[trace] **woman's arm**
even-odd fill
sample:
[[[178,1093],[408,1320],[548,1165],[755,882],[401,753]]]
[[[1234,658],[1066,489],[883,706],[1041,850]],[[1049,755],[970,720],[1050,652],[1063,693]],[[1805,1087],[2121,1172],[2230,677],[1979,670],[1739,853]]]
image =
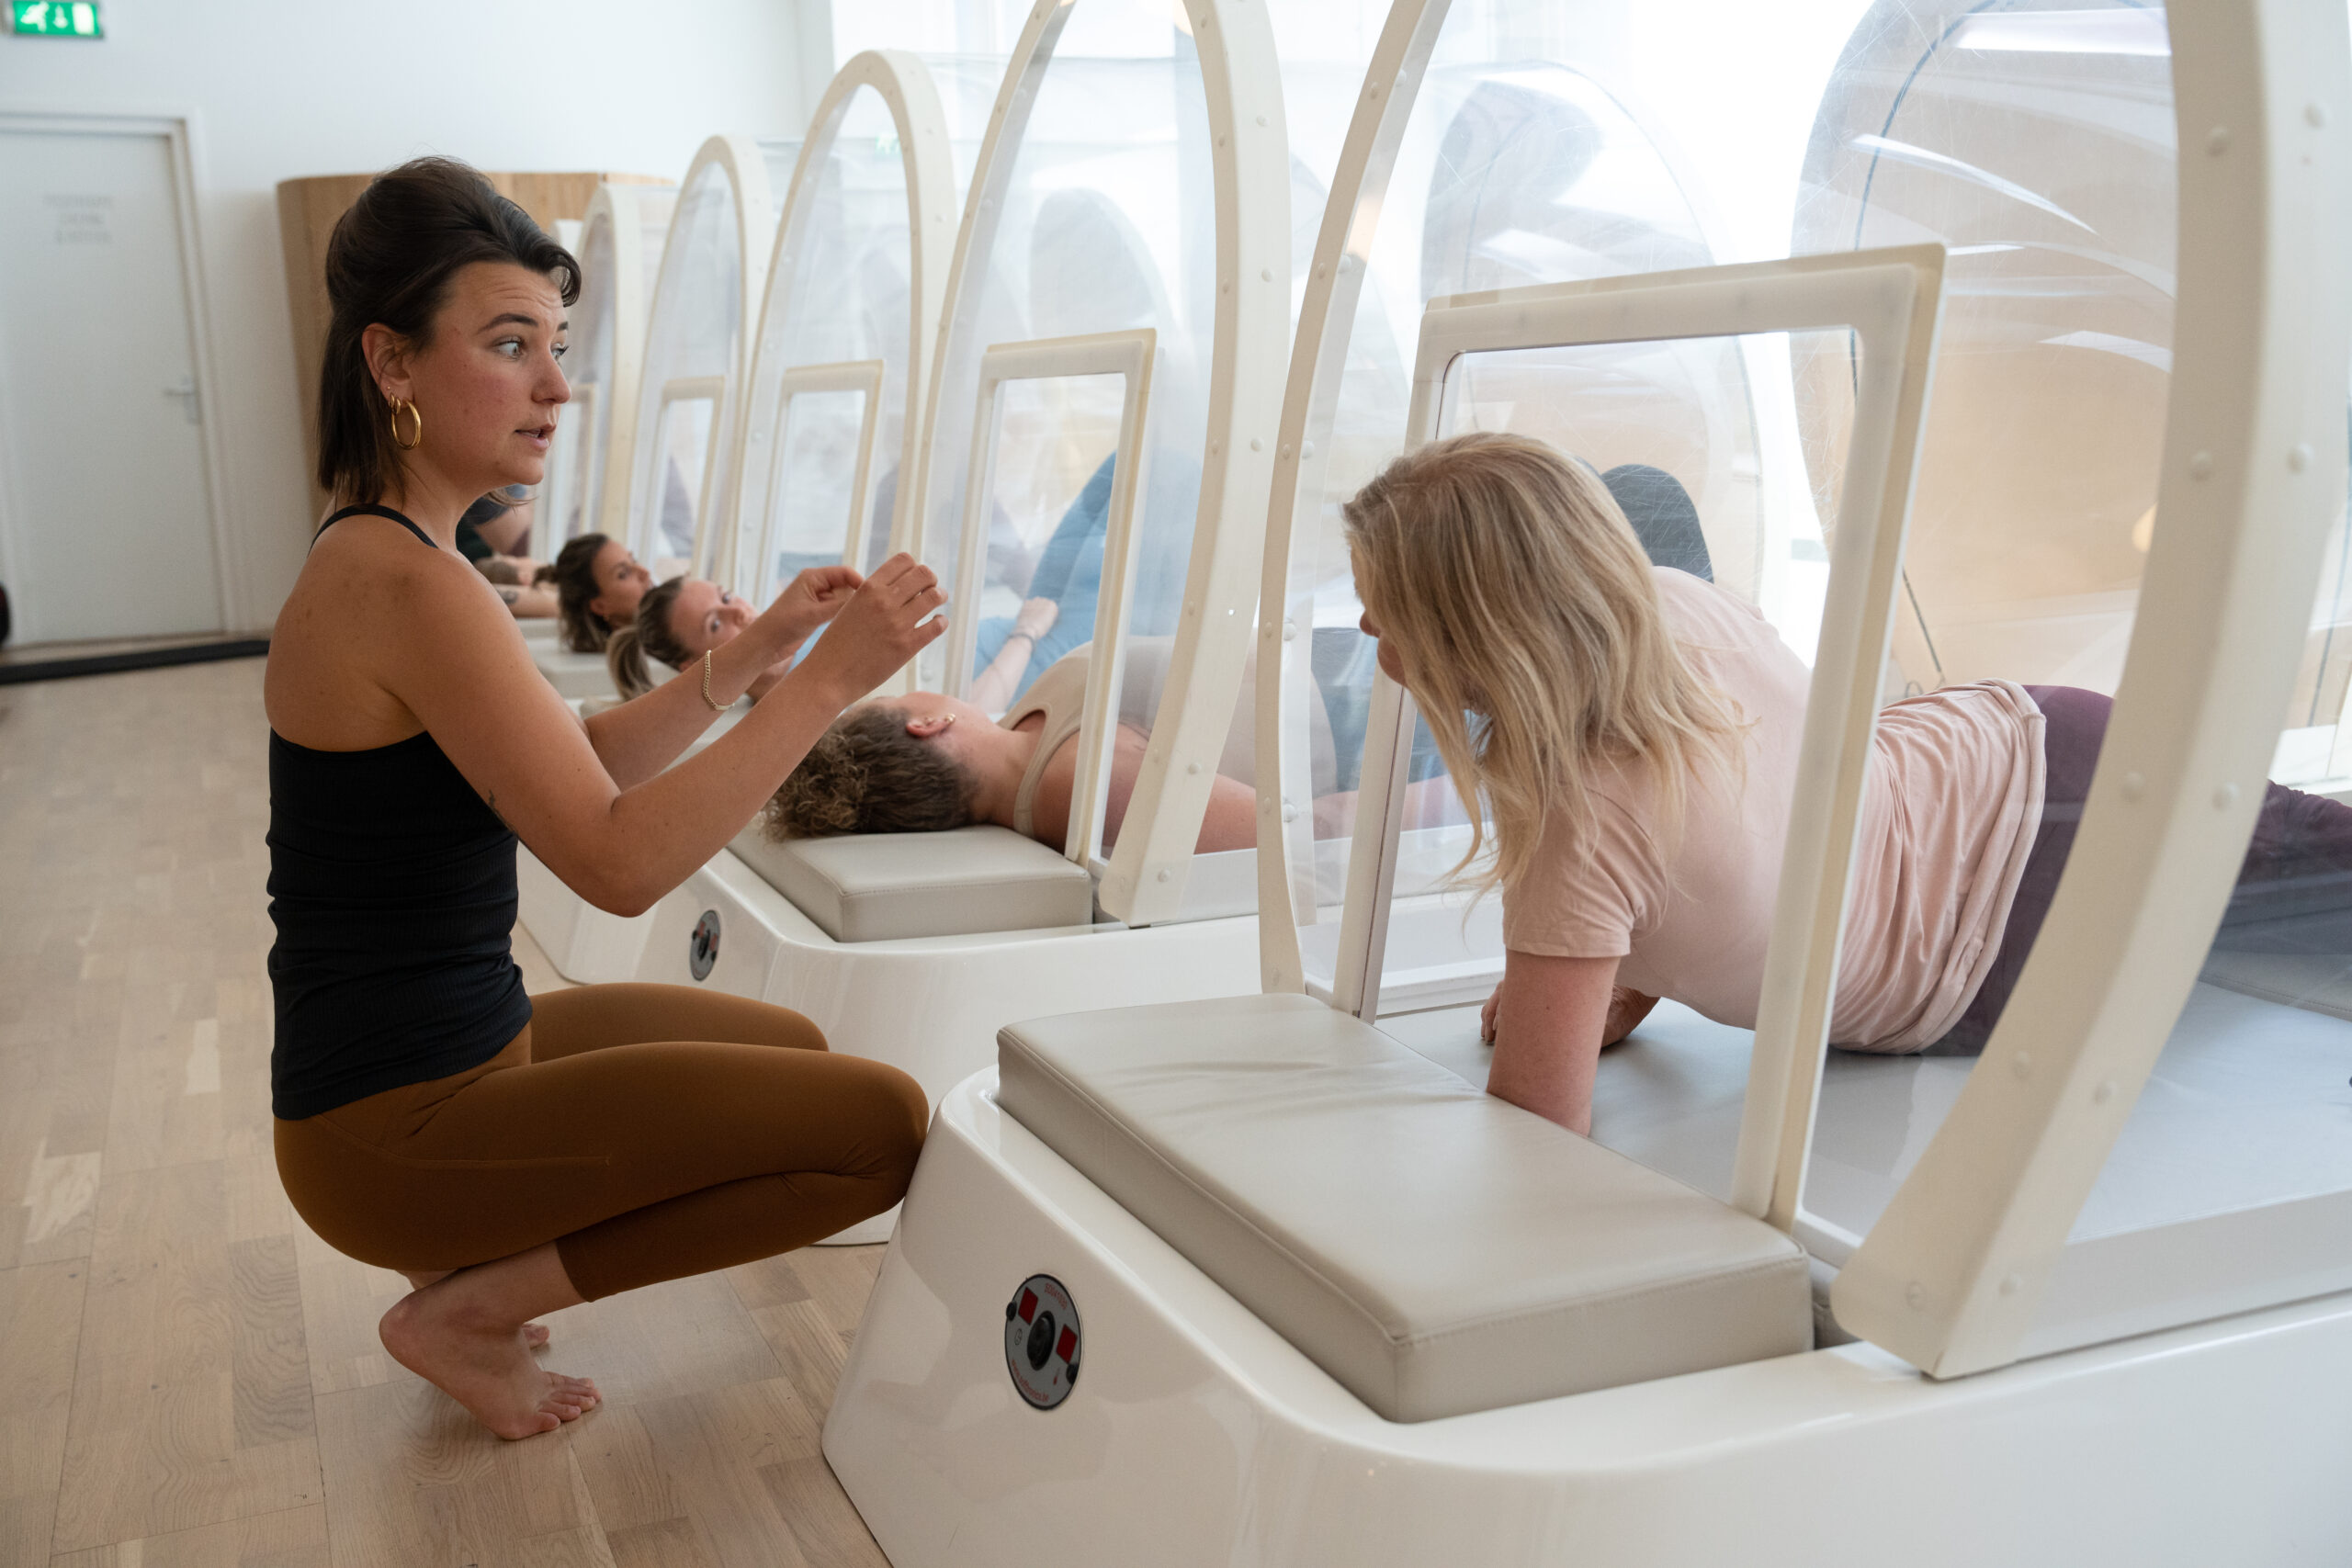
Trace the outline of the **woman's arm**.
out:
[[[1585,1135],[1590,1132],[1593,1081],[1600,1051],[1608,1040],[1618,958],[1550,958],[1514,951],[1507,953],[1504,980],[1487,1007],[1486,1023],[1495,1046],[1487,1091]]]
[[[627,787],[606,769],[589,736],[538,673],[503,606],[429,558],[380,584],[383,615],[396,632],[379,644],[376,681],[413,712],[468,780],[552,871],[599,908],[628,916],[646,910],[741,830],[842,707],[879,684],[944,628],[932,615],[944,601],[932,572],[902,554],[888,562],[841,609],[834,630],[734,728],[696,757]],[[656,729],[684,730],[670,754],[709,722],[697,668],[627,707],[644,709],[623,725],[624,750],[646,746]],[[749,630],[716,657],[715,667],[740,644],[754,644],[728,664],[729,685],[721,687],[714,669],[713,694],[722,703],[735,697],[767,663]],[[446,558],[467,579],[472,570]]]
[[[1050,598],[1032,598],[1024,602],[997,656],[971,684],[968,700],[977,707],[994,716],[1009,708],[1019,690],[1020,681],[1032,660],[1038,641],[1058,618],[1059,604]]]
[[[781,677],[774,667],[792,655],[814,630],[834,618],[863,581],[848,567],[830,566],[803,570],[745,631],[713,652],[711,697],[723,708],[748,693],[756,700],[764,697]],[[601,712],[585,721],[590,741],[613,781],[625,789],[644,782],[670,765],[718,716],[702,698],[702,666],[698,659],[692,667],[638,699]]]
[[[559,611],[558,597],[553,591],[543,586],[494,585],[498,595],[516,619],[552,618]]]

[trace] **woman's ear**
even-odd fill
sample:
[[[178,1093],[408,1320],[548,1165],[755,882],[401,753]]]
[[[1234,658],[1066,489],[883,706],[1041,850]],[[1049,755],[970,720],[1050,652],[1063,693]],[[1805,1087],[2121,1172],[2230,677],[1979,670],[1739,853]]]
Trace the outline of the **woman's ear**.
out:
[[[943,734],[955,723],[955,716],[951,714],[934,714],[927,716],[910,717],[906,722],[906,732],[912,737],[924,739],[932,739]]]
[[[363,330],[361,344],[364,358],[383,396],[388,399],[410,397],[410,381],[407,367],[407,345],[401,334],[383,323],[372,323]]]

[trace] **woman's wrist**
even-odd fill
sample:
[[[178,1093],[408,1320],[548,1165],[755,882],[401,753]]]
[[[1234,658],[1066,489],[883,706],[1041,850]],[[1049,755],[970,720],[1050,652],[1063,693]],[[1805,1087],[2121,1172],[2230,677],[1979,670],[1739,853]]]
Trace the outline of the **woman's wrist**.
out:
[[[762,645],[765,641],[749,630],[718,648],[712,654],[711,697],[725,707],[747,693],[758,677],[777,661]],[[700,679],[700,660],[689,672]]]

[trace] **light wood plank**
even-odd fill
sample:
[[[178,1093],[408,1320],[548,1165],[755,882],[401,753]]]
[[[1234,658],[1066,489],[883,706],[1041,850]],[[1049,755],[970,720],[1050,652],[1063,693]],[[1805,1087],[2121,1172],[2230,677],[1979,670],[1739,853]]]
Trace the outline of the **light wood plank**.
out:
[[[174,981],[127,987],[122,1030],[118,1043],[106,1146],[110,1169],[129,1171],[220,1159],[224,1152],[220,1113],[219,1020],[212,1016],[188,1022],[187,1014],[209,998],[210,987]],[[205,1086],[198,1092],[190,1092],[192,1066]]]
[[[636,1430],[615,1444],[574,1443],[583,1474],[608,1532],[683,1517],[694,1520],[701,1552],[712,1568],[797,1568],[806,1561],[761,1472],[764,1467],[818,1456],[819,1424],[785,1379],[638,1403],[625,1411],[603,1412],[587,1419],[601,1426],[613,1415],[633,1416]],[[656,1510],[637,1517],[639,1506]]]
[[[67,1447],[57,1501],[54,1549],[68,1551],[315,1503],[322,1497],[317,1447],[308,1433],[248,1445],[239,1440],[238,1345],[300,1334],[289,1294],[264,1284],[241,1293],[225,1238],[226,1187],[219,1162],[112,1176],[101,1190]],[[255,1408],[283,1412],[291,1397],[278,1385],[257,1393]],[[246,1375],[265,1377],[283,1356],[257,1359]]]
[[[44,1563],[49,1560],[54,1502],[64,1453],[75,1355],[85,1292],[86,1263],[71,1261],[0,1271],[0,1568]]]
[[[828,1322],[813,1303],[793,1303],[759,1310],[752,1315],[803,1402],[814,1410],[830,1410],[848,1353],[848,1337]]]
[[[763,1467],[759,1472],[785,1519],[804,1559],[814,1568],[889,1568],[889,1563],[820,1454],[795,1459]]]
[[[485,1431],[447,1397],[403,1371],[384,1383],[320,1396],[316,1401],[319,1445],[324,1472],[330,1534],[335,1568],[408,1568],[414,1564],[461,1564],[522,1561],[525,1542],[588,1529],[596,1523],[582,1501],[590,1495],[574,1485],[569,1432],[507,1443]]]
[[[50,1560],[50,1568],[324,1568],[329,1560],[325,1510],[321,1504],[300,1508],[245,1517],[177,1532],[60,1555]]]
[[[388,1382],[398,1369],[383,1349],[377,1327],[382,1314],[410,1289],[401,1276],[361,1263],[335,1251],[305,1227],[295,1235],[295,1247],[313,1395],[377,1385]]]
[[[712,1274],[664,1282],[552,1314],[546,1320],[552,1340],[543,1360],[550,1369],[594,1378],[605,1400],[620,1404],[776,1378],[785,1369],[723,1275]]]

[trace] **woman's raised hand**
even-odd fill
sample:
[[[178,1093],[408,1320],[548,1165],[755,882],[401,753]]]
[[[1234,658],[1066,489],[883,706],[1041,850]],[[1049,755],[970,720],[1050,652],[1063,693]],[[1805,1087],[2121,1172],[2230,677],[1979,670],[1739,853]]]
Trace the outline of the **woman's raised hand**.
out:
[[[799,668],[818,679],[833,682],[843,705],[872,691],[946,629],[946,618],[933,615],[945,601],[933,572],[902,552],[881,564],[835,613],[833,629],[813,648]]]
[[[856,570],[844,565],[829,565],[803,570],[781,591],[761,616],[780,649],[778,659],[788,659],[815,631],[833,619],[865,581]]]

